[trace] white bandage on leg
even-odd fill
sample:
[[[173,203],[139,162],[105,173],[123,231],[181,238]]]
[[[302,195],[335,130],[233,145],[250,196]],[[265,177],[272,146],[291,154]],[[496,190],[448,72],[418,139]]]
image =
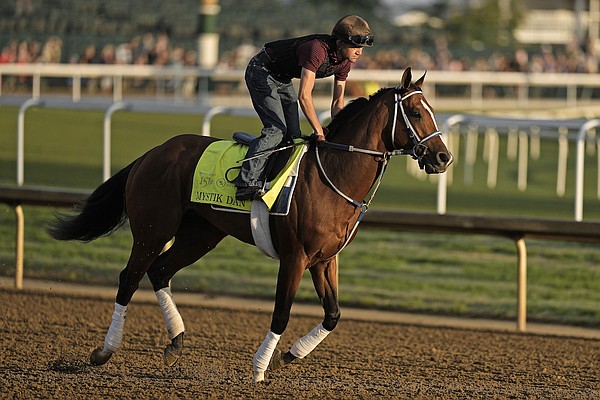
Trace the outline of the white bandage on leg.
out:
[[[281,336],[270,331],[269,331],[261,345],[253,357],[253,361],[254,371],[260,373],[264,373],[267,369],[271,358],[279,340]]]
[[[104,342],[104,351],[108,353],[114,353],[118,351],[121,346],[122,341],[123,337],[123,332],[125,319],[125,315],[127,310],[127,306],[123,306],[115,302],[115,309],[112,316],[112,321]]]
[[[158,302],[163,314],[168,332],[169,338],[173,339],[185,330],[182,318],[176,306],[171,292],[169,287],[166,287],[155,292]]]
[[[326,330],[321,323],[305,336],[300,338],[295,342],[290,350],[291,354],[298,358],[303,358],[316,348],[317,345],[326,338],[330,331]]]

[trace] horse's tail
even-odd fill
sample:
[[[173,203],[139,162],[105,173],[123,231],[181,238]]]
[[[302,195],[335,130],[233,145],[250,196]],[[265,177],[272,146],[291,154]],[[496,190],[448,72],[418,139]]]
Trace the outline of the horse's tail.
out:
[[[47,228],[48,233],[56,240],[77,240],[88,242],[105,235],[110,234],[125,223],[127,216],[125,206],[125,186],[130,172],[135,161],[118,172],[95,189],[93,193],[76,207],[76,214],[58,214],[55,222]]]

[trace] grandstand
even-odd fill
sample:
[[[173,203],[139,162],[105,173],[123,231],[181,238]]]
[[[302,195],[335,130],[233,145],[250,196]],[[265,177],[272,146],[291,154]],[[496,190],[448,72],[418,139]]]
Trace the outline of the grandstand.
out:
[[[11,40],[23,41],[28,40],[44,42],[50,37],[57,36],[63,40],[62,62],[68,62],[71,55],[82,53],[86,45],[93,43],[98,49],[109,43],[115,44],[128,43],[132,37],[150,33],[167,32],[171,38],[171,43],[181,45],[188,49],[195,49],[199,0],[183,0],[171,1],[149,0],[4,0],[0,2],[0,46],[4,46]],[[240,2],[236,0],[220,0],[221,11],[218,17],[218,31],[220,38],[220,53],[227,52],[244,43],[260,46],[267,41],[290,36],[319,32],[329,32],[342,11],[332,2],[324,2],[316,6],[308,2],[268,0],[255,0],[251,2]],[[387,26],[378,33],[378,44],[391,40],[396,29],[377,19],[377,26]],[[376,19],[374,15],[364,15],[371,20]],[[23,8],[22,3],[32,6]]]
[[[583,27],[597,28],[600,11],[585,7],[584,0],[529,0],[519,3],[528,10],[526,22],[515,31],[522,42],[508,46],[452,38],[451,12],[443,7],[449,3],[471,4],[468,0],[441,3],[427,10],[429,15],[448,16],[445,30],[431,26],[393,26],[391,13],[377,5],[387,1],[372,2],[331,0],[326,2],[315,0],[257,0],[241,2],[234,0],[216,0],[220,6],[216,27],[219,38],[218,67],[242,70],[258,47],[271,40],[318,32],[328,32],[342,14],[359,13],[370,22],[376,37],[376,46],[363,54],[354,69],[381,70],[400,70],[408,66],[422,70],[541,73],[584,73],[597,74],[600,69],[600,40],[586,42]],[[168,65],[194,67],[203,54],[197,55],[200,0],[2,0],[0,6],[0,63],[52,63]],[[1,82],[7,93],[28,80],[10,78]],[[559,21],[547,18],[557,10],[566,17]],[[104,47],[112,47],[113,57],[103,58]],[[561,28],[560,41],[549,41],[558,31],[559,24]],[[19,60],[20,49],[31,55]],[[368,9],[356,9],[357,4],[368,4]],[[415,3],[415,7],[424,7],[432,2]],[[212,66],[217,58],[216,54],[207,65]],[[84,55],[91,46],[91,58]],[[567,36],[568,29],[577,31]],[[575,27],[569,21],[579,21]],[[581,5],[572,11],[573,4]],[[161,38],[163,46],[157,46]]]
[[[153,0],[85,0],[28,0],[32,5],[30,9],[23,11],[17,9],[17,1],[0,1],[0,41],[4,44],[13,39],[20,40],[33,40],[43,42],[49,37],[56,36],[63,40],[62,62],[67,62],[71,54],[81,54],[86,45],[93,43],[99,48],[108,43],[120,43],[129,42],[133,36],[149,32],[169,31],[176,40],[193,47],[196,28],[197,0],[191,0],[168,2]]]

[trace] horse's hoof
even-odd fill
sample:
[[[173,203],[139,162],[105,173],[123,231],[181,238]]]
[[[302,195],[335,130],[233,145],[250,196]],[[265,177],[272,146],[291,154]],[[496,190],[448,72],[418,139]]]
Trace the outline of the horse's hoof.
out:
[[[170,367],[174,365],[180,358],[182,354],[183,346],[183,332],[179,334],[179,335],[172,339],[172,343],[166,346],[164,350],[164,363]]]
[[[285,354],[278,350],[275,350],[269,364],[268,370],[276,370],[285,366],[296,359],[290,352],[285,353]]]
[[[286,364],[284,360],[283,359],[283,353],[279,350],[275,350],[270,361],[268,369],[271,370],[276,370],[285,366]]]
[[[262,372],[254,371],[253,380],[254,383],[257,383],[264,382],[265,379],[264,372]]]
[[[104,351],[102,348],[97,348],[91,353],[90,358],[90,363],[93,365],[97,366],[105,364],[111,357],[112,353]]]
[[[181,350],[174,349],[172,346],[173,345],[169,345],[165,347],[164,352],[164,362],[167,366],[171,367],[171,366],[175,365],[181,356]]]

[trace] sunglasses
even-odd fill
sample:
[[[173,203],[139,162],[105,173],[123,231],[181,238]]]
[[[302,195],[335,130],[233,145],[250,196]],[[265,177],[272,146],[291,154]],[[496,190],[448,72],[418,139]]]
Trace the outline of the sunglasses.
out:
[[[374,41],[374,36],[370,34],[362,34],[360,35],[354,35],[348,36],[346,42],[359,46],[366,46],[370,47],[373,45]]]

